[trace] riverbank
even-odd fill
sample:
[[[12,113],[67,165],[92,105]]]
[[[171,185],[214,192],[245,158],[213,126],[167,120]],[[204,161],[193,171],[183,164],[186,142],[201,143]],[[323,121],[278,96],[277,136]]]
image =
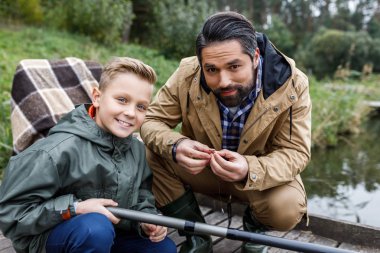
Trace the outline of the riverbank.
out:
[[[5,167],[11,153],[12,139],[10,125],[10,90],[14,72],[19,61],[28,58],[37,58],[56,59],[71,56],[97,61],[103,64],[113,56],[128,56],[141,59],[155,68],[158,75],[157,89],[164,83],[177,66],[180,60],[170,60],[166,59],[156,51],[133,44],[116,44],[111,48],[96,43],[87,37],[51,30],[44,30],[39,28],[16,26],[18,27],[0,27],[0,179],[1,177],[1,169]],[[360,102],[367,100],[373,100],[380,97],[380,88],[376,87],[380,80],[380,76],[374,75],[361,80],[350,80],[329,82],[325,81],[318,81],[310,77],[310,91],[313,103],[312,126],[312,142],[314,147],[328,147],[337,145],[339,139],[350,134],[360,132],[360,125],[367,117],[369,109]],[[353,87],[346,89],[336,88],[344,86]]]

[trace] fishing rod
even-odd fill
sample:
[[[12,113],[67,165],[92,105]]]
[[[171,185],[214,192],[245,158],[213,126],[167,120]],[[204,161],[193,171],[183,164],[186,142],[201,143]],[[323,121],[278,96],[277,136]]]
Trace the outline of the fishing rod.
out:
[[[114,207],[107,207],[107,209],[117,217],[131,220],[173,228],[197,234],[212,235],[229,239],[255,243],[285,249],[309,253],[355,253],[352,251],[335,248],[311,243],[303,242],[277,237],[249,232],[236,229],[227,228],[198,222],[194,222],[186,220],[164,216],[146,213],[139,211],[132,210]]]

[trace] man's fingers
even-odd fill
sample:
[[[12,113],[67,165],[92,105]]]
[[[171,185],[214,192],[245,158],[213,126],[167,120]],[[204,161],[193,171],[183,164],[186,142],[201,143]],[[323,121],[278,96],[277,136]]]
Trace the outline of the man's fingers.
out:
[[[208,153],[201,151],[200,151],[196,149],[189,149],[186,153],[187,156],[194,159],[209,159],[211,158],[209,153]]]
[[[215,175],[219,176],[221,178],[225,181],[232,181],[233,175],[234,177],[233,173],[230,172],[224,169],[221,165],[221,164],[216,161],[217,157],[215,154],[214,154],[211,159],[210,164],[211,169]],[[219,156],[220,159],[224,159],[222,158]]]

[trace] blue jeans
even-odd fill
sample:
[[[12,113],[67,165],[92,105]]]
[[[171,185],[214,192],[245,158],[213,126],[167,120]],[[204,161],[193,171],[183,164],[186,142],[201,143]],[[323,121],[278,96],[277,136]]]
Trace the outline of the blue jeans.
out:
[[[46,245],[46,253],[73,253],[77,252],[84,253],[142,253],[173,253],[177,252],[176,247],[173,241],[167,237],[163,240],[156,243],[151,241],[147,238],[143,238],[138,235],[125,232],[121,233],[116,233],[112,223],[104,215],[97,213],[89,213],[76,216],[54,227],[49,236]]]

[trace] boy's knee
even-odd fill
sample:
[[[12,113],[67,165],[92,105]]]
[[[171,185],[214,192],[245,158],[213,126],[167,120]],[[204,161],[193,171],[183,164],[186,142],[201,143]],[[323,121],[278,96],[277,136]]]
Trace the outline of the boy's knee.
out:
[[[83,214],[77,227],[75,231],[76,235],[76,243],[78,247],[91,248],[95,250],[94,252],[109,252],[113,242],[115,236],[115,232],[112,224],[105,215],[97,213],[90,213],[88,214]]]
[[[162,252],[172,253],[176,253],[177,251],[176,245],[175,244],[170,238],[166,237],[161,243],[162,243],[162,246],[160,250],[162,250]]]

